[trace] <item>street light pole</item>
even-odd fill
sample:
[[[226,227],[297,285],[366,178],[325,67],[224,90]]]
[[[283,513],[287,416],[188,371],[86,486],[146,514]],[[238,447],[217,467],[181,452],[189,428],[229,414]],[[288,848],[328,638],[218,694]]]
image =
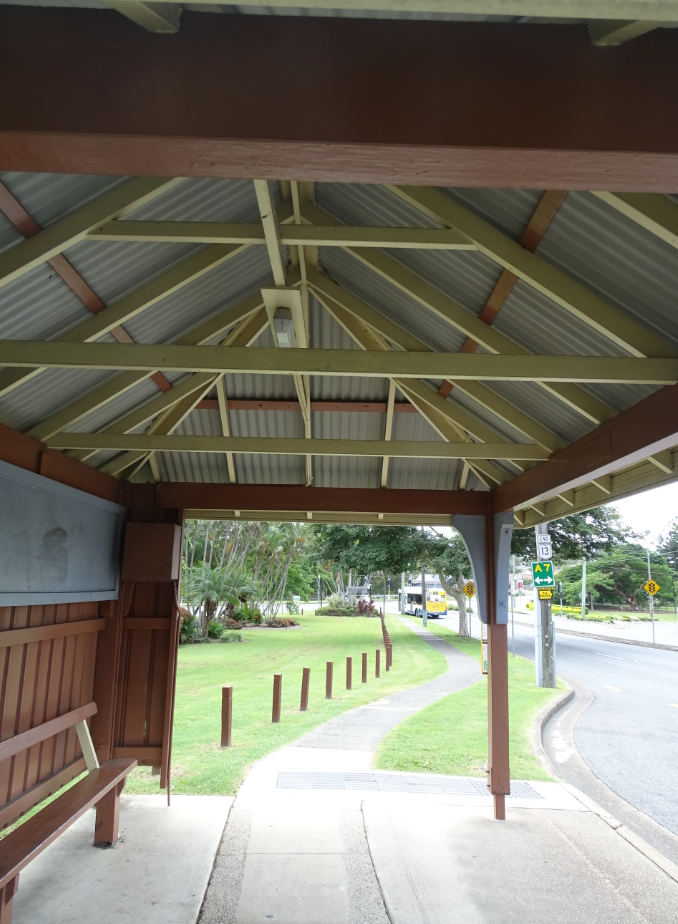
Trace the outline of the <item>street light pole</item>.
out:
[[[586,560],[584,559],[582,564],[583,568],[582,575],[581,606],[581,617],[583,621],[585,619],[586,611]]]
[[[652,623],[652,639],[654,645],[655,643],[655,633],[654,610],[654,598],[652,594],[649,594],[650,600],[650,611]],[[648,576],[648,582],[652,579],[651,571],[650,556],[650,552],[651,551],[647,550]]]
[[[512,637],[512,654],[515,659],[515,640],[514,617],[514,608],[515,586],[515,554],[512,558],[512,567],[511,590],[511,615]]]

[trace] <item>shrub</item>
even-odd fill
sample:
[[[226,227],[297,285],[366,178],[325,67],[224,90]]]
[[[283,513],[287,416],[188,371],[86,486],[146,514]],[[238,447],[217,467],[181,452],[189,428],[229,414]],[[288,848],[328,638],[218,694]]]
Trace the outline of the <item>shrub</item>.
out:
[[[226,620],[224,625],[225,629],[230,630],[242,630],[242,624],[234,619],[230,618]]]
[[[296,621],[288,617],[270,617],[265,621],[267,626],[278,628],[283,628],[300,625]]]
[[[249,618],[251,622],[253,622],[257,626],[261,625],[263,618],[261,613],[257,612],[251,614]]]
[[[226,631],[224,625],[216,620],[213,620],[210,624],[208,630],[208,638],[215,639],[219,639],[223,636]]]
[[[181,644],[187,644],[195,642],[198,630],[198,622],[196,618],[190,615],[183,615],[181,620],[179,642]]]
[[[236,632],[224,632],[223,636],[218,639],[218,643],[235,643],[244,642],[242,635]]]

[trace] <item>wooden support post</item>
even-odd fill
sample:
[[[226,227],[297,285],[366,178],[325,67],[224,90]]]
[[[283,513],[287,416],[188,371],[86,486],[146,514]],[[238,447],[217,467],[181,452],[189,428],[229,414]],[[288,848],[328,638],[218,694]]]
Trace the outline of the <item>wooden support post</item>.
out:
[[[366,652],[362,654],[362,683],[367,683],[367,671],[368,669],[367,664],[367,660],[368,656]]]
[[[11,924],[13,902],[13,898],[18,888],[19,873],[0,890],[0,924]]]
[[[233,685],[226,685],[222,687],[222,710],[221,747],[231,747],[232,725],[232,703]]]
[[[279,723],[281,716],[281,698],[282,678],[282,674],[274,674],[273,696],[272,719],[272,723]]]
[[[346,689],[351,691],[352,687],[352,657],[347,655],[346,662]]]
[[[494,801],[494,817],[498,820],[505,820],[505,796],[510,793],[508,678],[508,657],[507,624],[497,625],[497,600],[494,516],[490,513],[486,514],[485,527],[486,594],[488,642],[488,764],[489,770],[488,785]]]
[[[332,699],[333,673],[333,662],[328,660],[326,667],[326,699]]]
[[[301,694],[300,711],[303,712],[307,711],[308,707],[309,688],[310,678],[310,668],[303,668]]]
[[[387,672],[390,671],[390,646],[388,641],[385,646],[385,669]]]
[[[97,802],[94,841],[94,846],[101,847],[113,847],[119,838],[120,795],[126,782],[122,780]]]
[[[380,649],[376,649],[375,654],[375,678],[380,679]]]

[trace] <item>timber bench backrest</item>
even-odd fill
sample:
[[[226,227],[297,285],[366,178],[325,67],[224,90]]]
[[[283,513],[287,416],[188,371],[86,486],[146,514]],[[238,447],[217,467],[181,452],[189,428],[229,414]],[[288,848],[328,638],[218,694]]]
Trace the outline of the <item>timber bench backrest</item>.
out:
[[[92,702],[4,741],[0,743],[0,763],[70,728],[75,727],[88,771],[86,776],[0,841],[0,924],[10,924],[14,896],[18,887],[19,873],[37,856],[91,807],[97,805],[94,846],[113,846],[118,839],[120,795],[128,774],[138,763],[133,759],[111,760],[99,765],[86,720],[97,712],[96,704]]]

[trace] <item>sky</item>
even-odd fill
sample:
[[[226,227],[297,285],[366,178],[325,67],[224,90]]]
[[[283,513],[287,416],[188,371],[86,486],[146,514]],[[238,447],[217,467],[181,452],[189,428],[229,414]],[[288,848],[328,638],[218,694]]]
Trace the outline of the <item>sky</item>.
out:
[[[646,541],[651,548],[655,548],[660,535],[667,532],[672,519],[678,518],[678,482],[656,488],[626,499],[614,501],[612,505],[618,510],[625,522],[638,533],[649,532]]]

